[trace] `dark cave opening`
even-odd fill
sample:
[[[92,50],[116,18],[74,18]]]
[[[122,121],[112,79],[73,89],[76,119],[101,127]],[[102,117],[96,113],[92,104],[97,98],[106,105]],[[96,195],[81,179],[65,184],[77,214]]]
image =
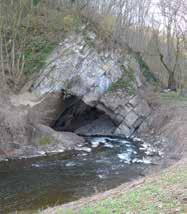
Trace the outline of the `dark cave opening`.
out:
[[[115,127],[114,123],[111,120],[103,111],[99,110],[95,107],[92,107],[86,104],[79,98],[75,96],[70,96],[64,100],[64,104],[62,112],[56,121],[52,124],[52,128],[57,131],[60,131],[75,132],[79,134],[102,134],[106,133],[110,134],[114,131]]]

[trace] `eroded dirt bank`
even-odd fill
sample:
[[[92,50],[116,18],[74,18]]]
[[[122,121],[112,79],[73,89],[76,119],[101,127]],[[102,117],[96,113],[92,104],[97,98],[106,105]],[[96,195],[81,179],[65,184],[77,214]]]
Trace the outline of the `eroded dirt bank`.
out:
[[[148,127],[146,131],[145,129],[146,134],[152,133],[154,135],[158,135],[165,138],[167,140],[166,141],[163,145],[165,149],[165,154],[167,154],[165,157],[166,160],[170,160],[171,163],[184,158],[187,152],[187,103],[172,104],[166,103],[168,104],[163,104],[155,110],[152,116],[148,122]]]

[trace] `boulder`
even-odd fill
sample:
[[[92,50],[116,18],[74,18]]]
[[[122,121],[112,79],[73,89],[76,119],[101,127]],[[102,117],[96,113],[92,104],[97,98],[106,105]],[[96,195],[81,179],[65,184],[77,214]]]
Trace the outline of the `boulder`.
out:
[[[58,132],[47,126],[40,124],[36,126],[34,131],[32,141],[33,139],[33,144],[39,149],[37,150],[43,151],[47,153],[54,152],[61,152],[67,150],[73,149],[74,147],[79,145],[83,145],[85,142],[84,138],[83,138],[79,136],[74,133],[70,132]]]

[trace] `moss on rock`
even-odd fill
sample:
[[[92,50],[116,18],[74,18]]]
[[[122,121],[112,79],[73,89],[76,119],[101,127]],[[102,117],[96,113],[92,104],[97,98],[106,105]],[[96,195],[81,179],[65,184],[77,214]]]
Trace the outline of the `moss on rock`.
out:
[[[44,136],[40,138],[39,144],[42,145],[48,145],[52,144],[52,142],[50,138],[51,137],[45,136]]]
[[[117,81],[113,83],[109,89],[109,92],[113,92],[119,89],[125,89],[130,95],[134,95],[136,91],[135,84],[136,86],[135,81],[135,73],[133,69],[129,67],[130,68],[126,69],[124,68],[126,67],[122,66],[121,67],[124,72],[121,78]]]

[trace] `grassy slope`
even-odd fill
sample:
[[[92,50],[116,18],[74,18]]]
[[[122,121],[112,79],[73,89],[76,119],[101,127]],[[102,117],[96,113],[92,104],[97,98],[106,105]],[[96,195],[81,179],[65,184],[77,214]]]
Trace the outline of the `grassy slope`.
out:
[[[175,92],[167,92],[169,93],[165,93],[161,94],[160,99],[161,99],[161,103],[168,104],[184,105],[187,105],[187,94],[186,94],[183,96],[182,97],[179,93]]]
[[[84,214],[123,214],[127,213],[132,214],[165,214],[178,213],[182,214],[187,212],[185,205],[187,194],[184,190],[187,185],[187,168],[184,163],[176,166],[161,173],[161,175],[147,179],[142,185],[131,190],[123,193],[123,189],[120,194],[120,195],[102,200],[98,200],[98,202],[91,203],[87,206],[82,208],[77,209],[76,207],[71,209],[64,209],[60,208],[51,213],[62,214],[77,214],[75,213]]]

